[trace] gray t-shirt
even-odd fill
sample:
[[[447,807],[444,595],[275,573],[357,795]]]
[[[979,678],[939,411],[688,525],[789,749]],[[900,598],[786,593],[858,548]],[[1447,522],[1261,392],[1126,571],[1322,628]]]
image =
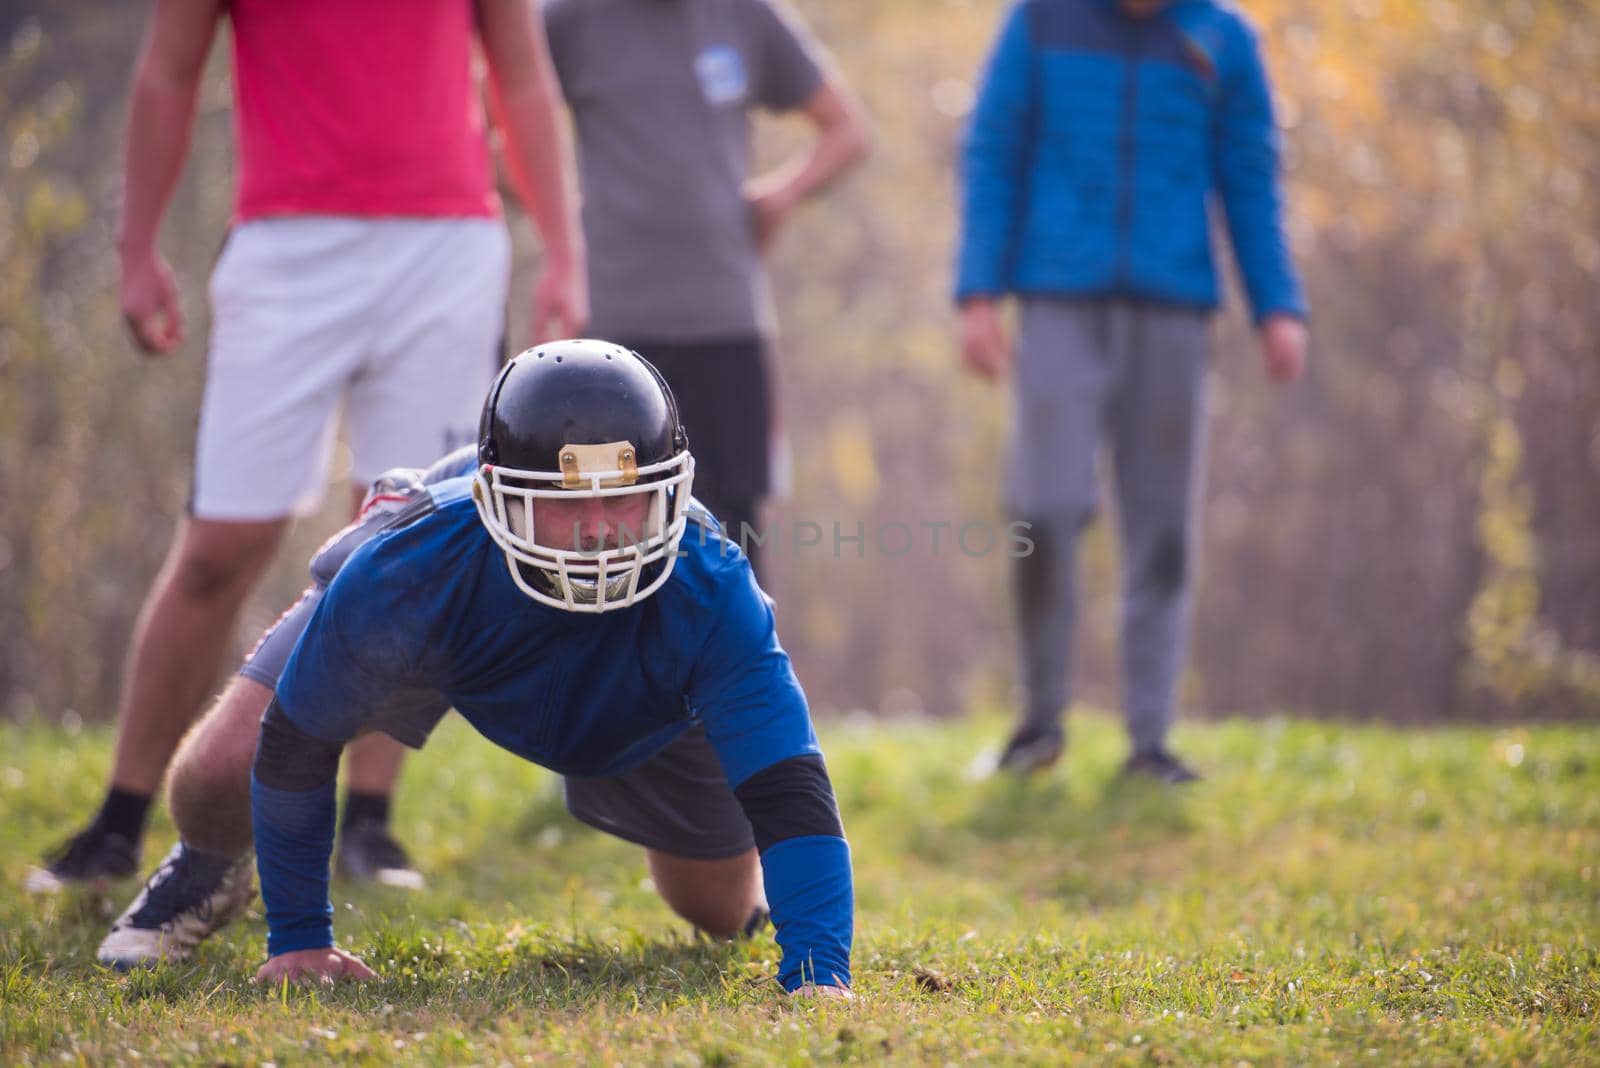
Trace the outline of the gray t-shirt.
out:
[[[583,223],[588,245],[592,311],[590,332],[596,336],[691,341],[757,336],[772,327],[771,300],[741,188],[750,173],[749,109],[790,110],[807,102],[821,81],[820,51],[780,0],[545,0],[545,22],[556,70],[576,125]]]

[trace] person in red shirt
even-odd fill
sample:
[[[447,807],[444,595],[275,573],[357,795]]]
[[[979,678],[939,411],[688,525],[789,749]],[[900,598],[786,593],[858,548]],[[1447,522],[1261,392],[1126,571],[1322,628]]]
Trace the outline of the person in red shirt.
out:
[[[275,552],[292,518],[315,503],[325,482],[335,417],[341,409],[357,488],[391,467],[423,465],[444,451],[474,441],[478,405],[502,358],[510,259],[474,67],[480,49],[512,183],[543,237],[544,263],[531,299],[537,337],[575,336],[587,319],[586,269],[548,51],[537,13],[525,0],[157,0],[135,73],[127,135],[124,202],[119,236],[122,308],[136,344],[154,357],[175,353],[187,338],[178,287],[155,239],[186,159],[203,67],[225,12],[231,28],[239,173],[232,229],[211,279],[212,329],[190,507],[141,612],[128,657],[115,758],[106,799],[95,818],[27,878],[36,892],[134,875],[149,804],[178,745],[216,682],[239,609]],[[388,801],[400,763],[399,744],[375,736],[351,748],[340,860],[346,874],[408,885],[421,881],[388,829]]]

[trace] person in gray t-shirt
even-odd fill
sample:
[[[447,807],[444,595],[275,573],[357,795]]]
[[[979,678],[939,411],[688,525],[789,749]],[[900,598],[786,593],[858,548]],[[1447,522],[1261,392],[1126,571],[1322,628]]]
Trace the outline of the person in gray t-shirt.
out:
[[[678,398],[697,460],[696,492],[738,541],[746,523],[755,530],[760,500],[767,492],[770,400],[765,359],[775,320],[761,255],[796,206],[865,156],[867,127],[846,86],[783,0],[544,0],[546,29],[561,88],[575,120],[592,309],[589,333],[639,350],[661,370]],[[808,149],[758,177],[750,174],[750,112],[754,109],[805,114],[817,133]]]

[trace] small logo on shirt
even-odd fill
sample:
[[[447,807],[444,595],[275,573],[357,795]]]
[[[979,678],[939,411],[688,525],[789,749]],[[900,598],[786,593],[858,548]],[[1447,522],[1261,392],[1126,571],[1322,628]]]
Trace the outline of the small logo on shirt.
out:
[[[704,97],[713,105],[727,105],[741,102],[747,93],[747,77],[741,54],[733,46],[717,45],[705,49],[695,58],[695,68]]]

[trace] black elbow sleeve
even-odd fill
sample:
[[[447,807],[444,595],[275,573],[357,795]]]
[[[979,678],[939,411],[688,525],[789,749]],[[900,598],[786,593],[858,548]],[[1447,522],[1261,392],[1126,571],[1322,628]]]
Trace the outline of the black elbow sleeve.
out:
[[[336,778],[339,760],[343,746],[308,734],[293,724],[274,697],[262,719],[254,765],[255,778],[263,785],[275,789],[293,792],[305,792],[315,789]]]
[[[757,773],[738,786],[734,791],[752,827],[758,850],[763,853],[771,846],[788,839],[816,835],[843,837],[842,823],[824,762],[820,755],[809,754],[786,759]]]

